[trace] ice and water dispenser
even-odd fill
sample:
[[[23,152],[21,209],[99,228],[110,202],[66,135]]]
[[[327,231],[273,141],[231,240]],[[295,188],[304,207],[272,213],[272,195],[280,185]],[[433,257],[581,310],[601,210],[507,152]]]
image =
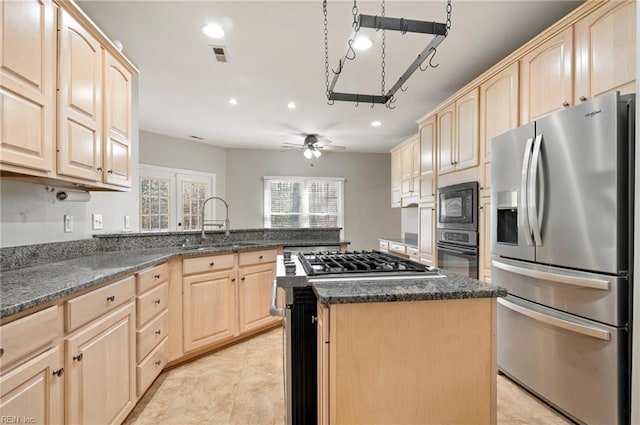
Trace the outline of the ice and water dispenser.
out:
[[[518,190],[513,190],[511,191],[502,191],[497,193],[498,197],[497,202],[497,242],[503,244],[518,245]]]

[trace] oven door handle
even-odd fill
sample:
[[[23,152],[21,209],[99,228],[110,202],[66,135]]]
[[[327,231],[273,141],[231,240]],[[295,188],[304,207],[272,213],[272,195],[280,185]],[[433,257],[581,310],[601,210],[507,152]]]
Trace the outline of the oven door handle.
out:
[[[285,317],[285,309],[283,308],[278,308],[277,305],[277,281],[273,280],[272,286],[271,297],[271,302],[270,309],[269,311],[271,316],[276,316]]]
[[[611,332],[591,326],[584,325],[547,315],[527,308],[498,297],[497,302],[503,306],[515,312],[519,313],[532,319],[543,323],[587,336],[607,341],[611,340]]]
[[[478,250],[476,249],[471,249],[458,246],[455,246],[440,242],[438,242],[437,247],[439,250],[443,250],[460,254],[472,256],[477,256],[478,254]]]

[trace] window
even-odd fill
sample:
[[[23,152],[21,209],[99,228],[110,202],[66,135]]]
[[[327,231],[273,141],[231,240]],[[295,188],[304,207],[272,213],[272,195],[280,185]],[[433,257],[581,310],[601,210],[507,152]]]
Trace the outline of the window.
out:
[[[215,174],[156,166],[140,164],[140,231],[149,231],[199,230],[201,226],[201,208],[205,199],[214,195],[215,181]],[[208,203],[205,217],[208,221],[215,219],[215,209],[213,203]]]
[[[268,228],[301,228],[344,227],[343,212],[343,191],[344,179],[340,178],[273,177],[264,177],[264,226]]]

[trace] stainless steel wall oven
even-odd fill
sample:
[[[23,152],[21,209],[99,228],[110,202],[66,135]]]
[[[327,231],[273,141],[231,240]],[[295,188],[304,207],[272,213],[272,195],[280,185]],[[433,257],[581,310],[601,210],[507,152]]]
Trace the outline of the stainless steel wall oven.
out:
[[[478,182],[469,182],[445,187],[439,188],[439,202],[437,228],[438,266],[439,268],[477,279],[479,274],[478,269],[479,262],[478,231]]]

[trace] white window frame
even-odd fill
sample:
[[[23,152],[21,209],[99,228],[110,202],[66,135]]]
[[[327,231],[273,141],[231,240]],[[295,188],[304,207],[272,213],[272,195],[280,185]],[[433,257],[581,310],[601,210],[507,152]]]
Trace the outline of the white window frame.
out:
[[[338,214],[337,227],[341,227],[340,238],[344,238],[344,223],[345,219],[344,200],[344,188],[345,178],[339,177],[314,177],[292,176],[264,176],[263,179],[264,202],[263,215],[264,228],[270,228],[271,224],[270,219],[271,195],[269,187],[269,183],[273,181],[290,181],[301,182],[303,186],[303,194],[309,182],[332,181],[338,182]],[[308,203],[306,197],[302,198],[302,211],[308,210]],[[308,225],[301,228],[311,228]]]
[[[185,230],[177,224],[182,221],[182,209],[180,203],[182,199],[181,192],[182,181],[186,180],[205,181],[209,183],[210,191],[207,196],[216,196],[216,174],[191,170],[139,163],[139,178],[153,178],[166,179],[170,180],[169,191],[169,228],[166,230],[139,230],[142,232],[158,232],[194,231],[193,229]],[[216,211],[214,207],[214,202],[209,202],[206,209],[205,220],[216,220]]]

